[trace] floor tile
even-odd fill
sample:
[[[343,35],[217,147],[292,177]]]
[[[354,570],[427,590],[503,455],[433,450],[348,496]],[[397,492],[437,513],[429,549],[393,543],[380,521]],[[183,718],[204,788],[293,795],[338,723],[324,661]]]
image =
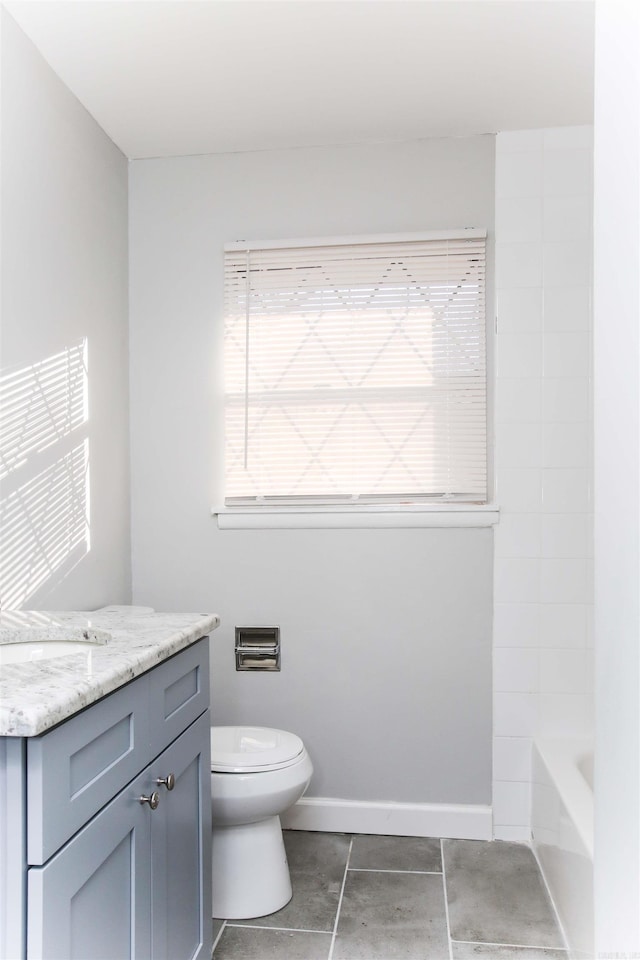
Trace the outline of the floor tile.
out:
[[[292,900],[278,912],[246,923],[260,926],[277,927],[311,931],[333,931],[334,924],[351,840],[350,835],[296,831],[284,831],[284,839],[291,876],[293,891]]]
[[[541,949],[530,947],[502,946],[498,945],[473,943],[460,943],[452,942],[452,960],[474,960],[478,958],[482,960],[567,960],[568,955],[566,951],[554,949]]]
[[[458,840],[444,840],[443,847],[451,937],[455,940],[543,947],[563,947],[562,938],[534,856],[526,845],[513,843]]]
[[[359,835],[354,838],[349,866],[355,869],[441,872],[441,862],[440,843],[439,839],[387,836],[375,836]]]
[[[214,960],[327,960],[331,943],[331,933],[312,933],[284,930],[256,929],[252,927],[238,927],[227,925],[213,954]]]
[[[402,873],[348,872],[345,886],[332,960],[441,960],[449,955],[442,878],[434,875]]]

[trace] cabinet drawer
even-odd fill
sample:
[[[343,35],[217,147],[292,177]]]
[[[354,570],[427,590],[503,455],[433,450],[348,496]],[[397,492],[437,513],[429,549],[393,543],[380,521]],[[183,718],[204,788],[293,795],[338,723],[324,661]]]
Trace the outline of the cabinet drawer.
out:
[[[167,744],[176,738],[199,716],[209,707],[210,694],[209,687],[209,643],[206,637],[160,665],[149,674],[150,686],[150,699],[149,714],[152,757],[157,756]]]
[[[150,750],[149,673],[138,679],[40,737],[29,739],[27,745],[27,811],[28,833],[27,858],[29,864],[42,864],[69,838],[122,789],[149,761],[153,755]]]

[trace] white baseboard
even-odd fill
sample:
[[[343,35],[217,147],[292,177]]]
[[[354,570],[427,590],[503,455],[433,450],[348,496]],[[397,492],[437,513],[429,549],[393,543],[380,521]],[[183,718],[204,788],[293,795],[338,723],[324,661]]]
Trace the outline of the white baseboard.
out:
[[[490,806],[474,805],[431,804],[355,801],[331,798],[304,797],[281,817],[283,828],[314,831],[424,837],[440,837],[461,839],[492,840],[492,810]]]

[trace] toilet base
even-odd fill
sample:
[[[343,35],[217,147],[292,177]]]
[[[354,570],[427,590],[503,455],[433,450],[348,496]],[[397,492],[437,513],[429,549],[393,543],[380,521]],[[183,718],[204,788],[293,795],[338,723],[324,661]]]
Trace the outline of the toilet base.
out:
[[[268,915],[282,908],[291,899],[292,891],[288,866],[279,816],[275,816],[255,823],[219,827],[214,825],[212,839],[212,917],[219,919],[249,919]]]

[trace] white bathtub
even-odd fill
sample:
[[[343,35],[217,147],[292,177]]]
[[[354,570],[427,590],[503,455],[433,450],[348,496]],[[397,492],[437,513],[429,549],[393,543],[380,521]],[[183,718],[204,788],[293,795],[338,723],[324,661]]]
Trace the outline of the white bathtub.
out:
[[[594,957],[593,911],[593,744],[585,740],[544,740],[534,743],[533,760],[532,822],[533,847],[556,907],[572,958],[590,958]]]

